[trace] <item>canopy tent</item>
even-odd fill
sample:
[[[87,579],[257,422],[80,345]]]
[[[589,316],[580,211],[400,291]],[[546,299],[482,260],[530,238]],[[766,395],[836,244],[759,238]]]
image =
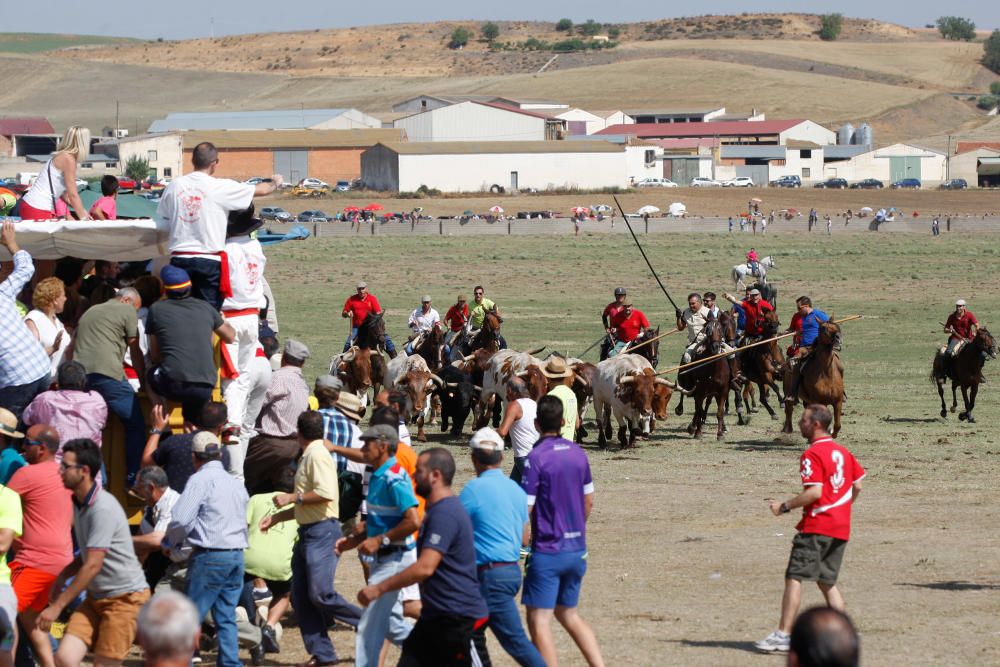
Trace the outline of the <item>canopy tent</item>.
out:
[[[638,209],[637,212],[638,215],[650,215],[661,212],[658,207],[651,205],[645,205]]]
[[[668,210],[670,216],[675,217],[684,217],[687,211],[686,207],[683,203],[679,202],[675,202],[670,204]]]
[[[157,203],[136,195],[126,194],[119,194],[116,201],[116,211],[119,219],[147,219],[156,217]],[[100,191],[85,188],[80,190],[79,195],[84,206],[89,210],[102,195]]]
[[[167,255],[168,231],[158,229],[156,224],[151,218],[126,221],[63,221],[59,220],[19,222],[15,224],[18,244],[35,259],[58,259],[69,256],[85,259],[102,259],[116,261],[138,261]],[[0,247],[0,262],[12,259],[5,248]]]

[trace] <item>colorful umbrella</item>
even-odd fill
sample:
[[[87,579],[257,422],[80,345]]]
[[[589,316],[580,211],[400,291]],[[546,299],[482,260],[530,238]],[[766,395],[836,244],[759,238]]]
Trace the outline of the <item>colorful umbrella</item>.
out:
[[[589,213],[590,212],[590,208],[588,207],[579,206],[571,208],[573,209],[570,210],[575,214],[585,213]]]
[[[651,205],[646,205],[638,209],[637,213],[640,215],[652,214],[661,212],[659,208]]]
[[[345,213],[353,213],[360,212],[359,208],[355,206],[348,206],[343,209]]]
[[[493,206],[488,210],[492,213],[503,213],[504,209],[499,206]]]
[[[594,212],[603,213],[611,212],[613,208],[608,205],[604,204],[599,204],[591,207]]]
[[[372,203],[363,208],[363,210],[368,212],[379,211],[383,210],[385,208],[380,204],[376,203]]]

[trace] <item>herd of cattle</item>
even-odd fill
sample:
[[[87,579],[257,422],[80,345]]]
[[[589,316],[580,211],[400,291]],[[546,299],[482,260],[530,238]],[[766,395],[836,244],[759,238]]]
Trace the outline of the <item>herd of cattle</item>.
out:
[[[571,378],[549,379],[541,372],[548,360],[536,357],[532,352],[480,349],[465,357],[450,363],[441,363],[440,356],[400,355],[386,362],[378,350],[353,347],[331,359],[330,372],[340,377],[348,388],[366,402],[369,390],[398,389],[406,392],[414,408],[411,418],[418,428],[417,439],[425,442],[424,425],[431,423],[439,407],[441,430],[457,437],[472,413],[474,429],[484,426],[492,420],[494,427],[498,425],[507,396],[507,384],[514,377],[521,377],[527,385],[530,397],[537,401],[557,384],[568,384],[576,395],[581,426],[577,433],[577,442],[587,436],[582,426],[585,411],[593,404],[597,418],[599,445],[604,448],[612,434],[611,415],[617,420],[619,441],[623,447],[634,446],[637,436],[650,434],[657,420],[666,420],[669,401],[677,385],[657,376],[649,361],[638,354],[622,354],[594,364],[574,358],[565,358],[566,366],[574,372]]]

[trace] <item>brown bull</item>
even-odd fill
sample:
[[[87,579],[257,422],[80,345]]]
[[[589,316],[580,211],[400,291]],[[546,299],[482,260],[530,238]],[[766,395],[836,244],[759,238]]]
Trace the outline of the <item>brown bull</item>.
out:
[[[426,442],[424,427],[429,410],[429,403],[430,393],[436,385],[440,388],[444,383],[437,375],[431,372],[422,357],[414,355],[407,357],[398,357],[390,362],[387,371],[388,376],[393,374],[392,385],[405,391],[413,406],[413,413],[410,419],[418,426],[417,441]],[[400,365],[396,362],[400,360],[404,360]]]

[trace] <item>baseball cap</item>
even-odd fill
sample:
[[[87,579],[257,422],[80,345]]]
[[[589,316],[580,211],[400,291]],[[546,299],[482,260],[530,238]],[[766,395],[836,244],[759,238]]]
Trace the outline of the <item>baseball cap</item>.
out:
[[[966,305],[966,301],[963,299],[958,299],[955,304],[957,306],[964,306]]]
[[[356,289],[363,289],[367,288],[367,284],[363,281],[359,281],[356,285]]]
[[[184,291],[190,289],[192,285],[189,274],[182,268],[171,265],[165,265],[161,271],[161,278],[165,291]]]
[[[196,454],[219,454],[221,451],[221,443],[216,435],[208,431],[200,431],[194,435],[191,447],[191,451]]]
[[[623,287],[618,287],[614,289],[614,293],[616,296],[621,295],[625,295],[627,290]]]
[[[430,296],[429,295],[426,295],[422,296],[421,301],[423,303],[430,303],[432,300]]]
[[[389,425],[383,424],[379,424],[368,428],[361,436],[361,440],[375,440],[387,443],[394,443],[398,441],[398,430]]]
[[[504,450],[504,443],[503,439],[496,431],[489,427],[484,427],[475,432],[469,442],[470,449],[476,449],[494,452]]]
[[[338,378],[329,374],[320,375],[316,380],[315,388],[324,388],[336,391],[341,391],[343,388],[343,382]]]
[[[761,295],[761,293],[759,289],[752,289],[749,291],[749,295]]]
[[[298,360],[305,360],[310,358],[310,351],[306,345],[294,339],[288,339],[285,344],[283,350],[283,354]]]
[[[622,302],[622,306],[632,306],[633,304],[631,298],[627,298]]]
[[[12,412],[4,408],[0,408],[0,434],[12,438],[24,438],[24,433],[17,431],[18,419]]]

